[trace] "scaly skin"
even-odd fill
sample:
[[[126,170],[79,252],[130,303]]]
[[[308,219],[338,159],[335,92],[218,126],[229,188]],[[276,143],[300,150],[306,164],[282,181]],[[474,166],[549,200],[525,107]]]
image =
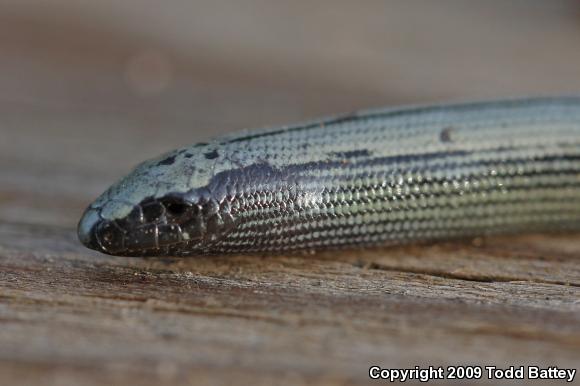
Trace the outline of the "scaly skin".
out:
[[[502,233],[580,229],[580,97],[560,97],[404,108],[362,112],[348,116],[275,129],[244,131],[174,151],[140,165],[135,170],[104,193],[88,208],[79,225],[79,238],[88,247],[113,255],[186,255],[278,251],[403,243]]]

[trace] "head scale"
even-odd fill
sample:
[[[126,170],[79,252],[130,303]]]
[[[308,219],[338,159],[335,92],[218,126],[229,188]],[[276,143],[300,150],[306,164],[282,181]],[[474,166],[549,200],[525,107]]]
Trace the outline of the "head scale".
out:
[[[152,161],[148,161],[138,166],[134,171],[103,193],[85,212],[79,223],[78,230],[79,240],[88,247],[111,255],[133,256],[176,255],[197,254],[211,252],[211,246],[233,226],[228,200],[216,197],[206,188],[207,184],[203,174],[208,159],[193,159],[191,155],[183,156],[184,150],[178,150]],[[193,181],[205,182],[195,187],[191,187]]]

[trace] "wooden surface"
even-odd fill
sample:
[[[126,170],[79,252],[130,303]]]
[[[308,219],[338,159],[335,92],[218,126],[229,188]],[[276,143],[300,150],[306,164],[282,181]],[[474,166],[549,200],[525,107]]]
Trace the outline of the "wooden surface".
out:
[[[479,2],[453,1],[365,1],[361,8],[358,2],[288,2],[281,5],[255,0],[247,2],[173,1],[165,8],[138,6],[135,1],[80,3],[65,0],[48,8],[44,2],[28,1],[0,4],[0,385],[314,384],[329,385],[368,383],[368,366],[401,367],[449,365],[534,365],[578,368],[580,360],[580,235],[528,235],[410,247],[278,256],[240,256],[179,259],[116,258],[89,251],[77,241],[74,228],[86,204],[139,161],[185,143],[191,143],[229,130],[304,120],[315,116],[387,104],[528,94],[567,93],[580,90],[580,15],[575,1]]]

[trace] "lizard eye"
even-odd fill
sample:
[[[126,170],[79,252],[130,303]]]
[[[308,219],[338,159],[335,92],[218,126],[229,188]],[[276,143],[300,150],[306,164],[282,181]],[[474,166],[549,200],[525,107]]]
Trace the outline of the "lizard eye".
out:
[[[177,198],[166,198],[163,202],[163,206],[164,206],[168,214],[172,215],[177,217],[183,215],[187,211],[190,206],[182,200]]]

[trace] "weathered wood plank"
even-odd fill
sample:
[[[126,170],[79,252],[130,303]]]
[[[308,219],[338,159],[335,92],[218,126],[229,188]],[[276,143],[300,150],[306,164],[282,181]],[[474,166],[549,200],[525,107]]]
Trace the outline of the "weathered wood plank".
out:
[[[264,381],[286,378],[324,384],[364,381],[369,364],[409,367],[416,363],[438,365],[468,363],[482,364],[531,363],[576,367],[580,345],[580,290],[573,272],[578,264],[579,236],[532,236],[485,240],[484,247],[455,242],[445,245],[288,256],[244,256],[173,259],[118,258],[89,253],[77,243],[70,229],[4,223],[0,224],[0,318],[2,322],[0,358],[13,374],[19,374],[26,362],[41,374],[57,374],[65,366],[64,377],[88,376],[99,369],[116,369],[108,377],[148,381],[165,377],[207,376],[214,381],[232,382],[241,376]],[[524,258],[511,254],[503,259],[495,248],[505,244],[526,251]],[[537,242],[553,244],[549,256],[530,247]]]
[[[471,364],[578,366],[580,347],[580,235],[531,235],[418,246],[283,256],[245,256],[162,259],[117,258],[94,253],[79,245],[73,229],[85,205],[137,162],[183,144],[198,141],[229,130],[302,120],[315,116],[389,104],[524,94],[573,92],[580,86],[577,3],[572,0],[527,3],[442,1],[432,4],[419,1],[381,2],[299,1],[273,4],[262,2],[170,2],[161,13],[130,0],[83,3],[65,0],[56,5],[0,4],[0,385],[203,384],[308,384],[329,385],[366,383],[370,364],[392,367]],[[156,93],[143,94],[128,78],[132,62],[152,53],[168,63],[170,82]],[[232,30],[221,28],[224,16],[231,22]]]

